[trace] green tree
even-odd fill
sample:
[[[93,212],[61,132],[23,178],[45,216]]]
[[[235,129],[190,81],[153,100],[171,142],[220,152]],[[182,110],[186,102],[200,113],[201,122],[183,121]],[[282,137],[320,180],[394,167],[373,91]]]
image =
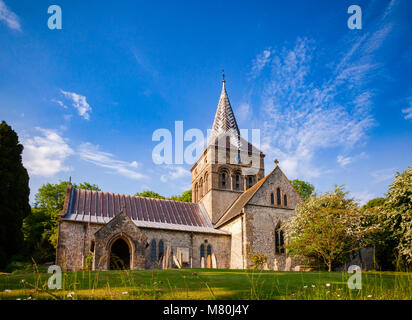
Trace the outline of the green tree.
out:
[[[19,143],[17,133],[3,120],[0,125],[0,268],[5,267],[10,261],[13,255],[19,254],[23,246],[23,235],[21,229],[24,218],[29,215],[30,211],[29,196],[30,191],[29,186],[29,177],[27,172],[22,163],[22,156],[23,146]]]
[[[192,202],[192,191],[191,189],[186,191],[181,195],[179,196],[173,196],[168,199],[172,200],[186,202]]]
[[[299,203],[296,209],[296,217],[289,222],[286,229],[290,240],[287,248],[290,254],[312,258],[324,263],[331,272],[332,267],[345,261],[349,253],[357,250],[366,245],[364,240],[365,235],[372,231],[372,227],[365,227],[365,220],[366,216],[361,213],[358,203],[353,199],[347,198],[348,192],[345,192],[342,186],[335,186],[334,190],[323,194],[319,196],[311,196],[306,201]]]
[[[291,181],[290,181],[293,186],[303,199],[305,199],[309,198],[313,194],[315,187],[311,184],[308,182],[303,181],[301,180],[295,179]]]
[[[396,256],[396,264],[398,268],[402,267],[408,269],[412,268],[412,167],[408,167],[404,172],[396,174],[394,182],[389,187],[386,197],[384,208],[386,214],[384,226],[392,232],[392,239],[396,244],[395,252]]]
[[[394,267],[395,253],[396,243],[393,239],[391,230],[388,227],[385,222],[386,218],[386,214],[384,208],[386,200],[385,198],[376,198],[371,200],[361,208],[361,212],[367,215],[368,220],[364,223],[369,226],[376,226],[377,228],[376,232],[372,233],[367,236],[367,240],[374,249],[374,267],[382,270],[392,270]]]
[[[59,214],[63,208],[65,197],[65,193],[67,189],[68,181],[63,181],[57,184],[52,184],[48,183],[40,187],[35,197],[35,201],[34,208],[29,216],[24,221],[24,225],[23,230],[26,241],[26,247],[30,255],[35,255],[40,260],[53,258],[57,242],[58,224]],[[99,186],[85,182],[78,185],[74,184],[73,187],[83,189],[100,191]],[[36,251],[40,246],[43,250],[41,251]]]
[[[160,199],[166,199],[165,197],[153,191],[149,190],[144,190],[144,191],[136,193],[135,196],[144,197]]]

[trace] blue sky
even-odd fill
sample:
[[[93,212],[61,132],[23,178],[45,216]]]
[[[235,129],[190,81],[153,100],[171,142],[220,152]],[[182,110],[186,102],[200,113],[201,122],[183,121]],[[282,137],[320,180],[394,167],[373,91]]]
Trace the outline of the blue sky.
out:
[[[158,142],[152,141],[152,133],[159,128],[174,130],[174,121],[184,120],[184,130],[198,128],[205,132],[212,124],[221,88],[221,69],[225,69],[227,89],[240,129],[261,129],[261,148],[266,154],[266,174],[273,168],[275,158],[280,159],[280,166],[290,179],[297,178],[311,181],[320,193],[332,188],[334,184],[343,184],[361,202],[384,194],[396,171],[403,171],[411,164],[412,108],[412,43],[410,39],[412,3],[406,0],[370,1],[181,1],[177,2],[99,1],[48,1],[0,0],[0,119],[8,122],[18,134],[25,148],[23,159],[30,176],[31,198],[43,183],[67,180],[70,175],[73,181],[95,183],[104,191],[131,194],[149,188],[167,196],[189,189],[191,184],[190,165],[154,165],[151,152]],[[348,7],[357,3],[362,9],[362,30],[351,30],[347,27]],[[62,9],[62,30],[49,30],[47,7],[57,3]]]

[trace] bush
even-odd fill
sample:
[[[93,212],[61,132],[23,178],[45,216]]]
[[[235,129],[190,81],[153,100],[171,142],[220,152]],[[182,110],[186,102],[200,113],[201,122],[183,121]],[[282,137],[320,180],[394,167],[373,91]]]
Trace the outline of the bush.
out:
[[[254,254],[251,256],[252,264],[252,269],[262,269],[265,263],[267,263],[267,258],[265,255],[261,254]]]

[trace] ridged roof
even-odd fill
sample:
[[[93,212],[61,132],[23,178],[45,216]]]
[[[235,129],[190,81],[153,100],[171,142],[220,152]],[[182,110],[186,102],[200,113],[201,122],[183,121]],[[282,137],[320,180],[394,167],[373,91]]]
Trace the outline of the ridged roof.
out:
[[[71,188],[67,206],[67,211],[62,213],[62,218],[66,220],[100,223],[106,223],[122,211],[126,213],[137,225],[141,227],[211,233],[223,233],[214,229],[206,213],[205,214],[199,204],[176,201],[133,196],[104,192]]]

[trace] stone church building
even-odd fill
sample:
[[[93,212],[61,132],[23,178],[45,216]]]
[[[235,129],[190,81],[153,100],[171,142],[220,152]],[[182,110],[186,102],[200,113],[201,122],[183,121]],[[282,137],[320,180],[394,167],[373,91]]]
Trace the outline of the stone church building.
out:
[[[286,257],[285,242],[282,225],[295,214],[294,209],[301,198],[275,161],[275,168],[265,176],[264,163],[264,154],[241,136],[225,87],[224,81],[210,137],[204,151],[192,168],[192,203],[148,198],[97,191],[76,189],[69,183],[66,191],[64,207],[60,215],[56,261],[64,270],[79,270],[87,266],[97,270],[105,270],[115,268],[125,268],[136,269],[165,267],[165,260],[170,267],[196,268],[203,267],[245,269],[250,267],[252,254],[264,254],[267,258],[267,269],[288,270],[293,267],[291,259]]]

